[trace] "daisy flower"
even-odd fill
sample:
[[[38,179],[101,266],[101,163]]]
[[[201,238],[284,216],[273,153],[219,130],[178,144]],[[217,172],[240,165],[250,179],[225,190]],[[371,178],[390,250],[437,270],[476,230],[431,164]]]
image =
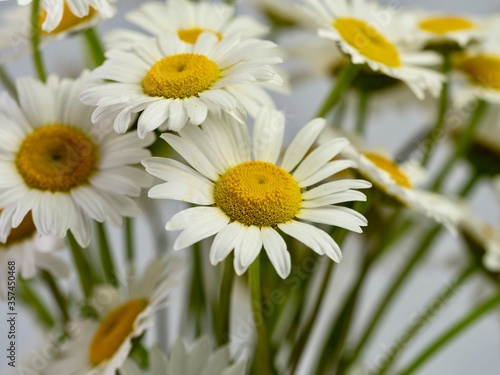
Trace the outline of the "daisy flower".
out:
[[[83,22],[91,18],[97,13],[103,18],[111,18],[115,12],[115,8],[111,5],[115,0],[41,0],[41,10],[40,19],[43,31],[50,33],[51,32],[68,28],[73,26],[77,23]],[[16,0],[21,5],[26,5],[31,4],[33,0]]]
[[[381,151],[369,152],[361,143],[355,147],[352,143],[341,151],[340,157],[355,162],[358,167],[358,173],[369,181],[380,191],[385,195],[399,203],[444,225],[454,234],[463,214],[463,205],[449,198],[414,187],[425,180],[425,172],[413,163],[408,163],[400,165],[394,162],[390,156]],[[325,136],[320,138],[322,142],[337,136],[337,132],[329,131],[330,136]]]
[[[177,134],[163,134],[162,138],[174,148],[192,167],[187,166],[172,159],[154,158],[144,160],[143,164],[149,173],[167,182],[152,188],[149,192],[150,199],[173,199],[192,203],[197,206],[177,213],[167,224],[166,229],[170,231],[184,230],[174,243],[174,250],[183,249],[205,238],[216,235],[210,251],[211,264],[215,265],[226,258],[234,248],[234,268],[238,275],[243,274],[256,258],[263,247],[277,272],[283,279],[290,274],[291,260],[284,241],[278,230],[298,239],[320,255],[326,255],[336,262],[341,260],[341,249],[327,233],[305,221],[337,226],[356,232],[362,232],[361,227],[368,223],[364,217],[352,209],[334,204],[365,200],[367,196],[353,189],[371,187],[370,183],[360,180],[343,180],[326,183],[320,183],[343,169],[355,167],[355,163],[348,161],[330,161],[349,144],[344,138],[335,139],[305,156],[324,127],[325,119],[314,119],[299,132],[286,151],[281,163],[277,164],[281,150],[284,130],[284,113],[265,107],[256,119],[252,143],[245,126],[228,117],[209,117],[202,127],[186,127]]]
[[[126,29],[119,29],[111,31],[106,37],[106,44],[113,48],[128,48],[131,43],[143,42],[149,35],[158,36],[170,33],[177,34],[182,41],[193,45],[204,31],[211,33],[220,40],[228,36],[239,35],[243,37],[255,37],[264,35],[268,28],[245,16],[236,16],[234,7],[222,3],[196,2],[185,0],[167,0],[163,2],[154,1],[146,3],[126,15],[126,19],[147,32],[147,34]]]
[[[0,40],[0,62],[6,62],[11,61],[21,57],[31,52],[31,11],[29,7],[19,7],[15,6],[3,11],[0,17],[0,33],[3,37]],[[93,26],[105,18],[105,16],[102,11],[92,9],[86,16],[79,17],[72,13],[68,6],[65,5],[61,22],[57,27],[50,31],[41,30],[40,37],[40,41],[42,46],[51,41],[62,39],[68,35],[88,28]],[[41,10],[41,18],[43,19],[45,11]]]
[[[213,353],[210,352],[208,337],[202,337],[195,342],[189,350],[180,338],[174,345],[168,359],[158,347],[152,348],[151,355],[151,375],[183,374],[204,375],[246,375],[246,361],[239,361],[231,365],[230,362],[230,351],[229,346],[223,346]],[[120,370],[122,375],[143,375],[144,371],[137,366],[134,361],[128,360]]]
[[[71,324],[73,335],[62,348],[59,358],[53,361],[47,370],[47,374],[84,375],[115,375],[117,370],[124,364],[132,348],[132,340],[140,336],[148,329],[154,325],[154,318],[157,311],[166,306],[166,297],[177,283],[176,279],[180,265],[178,259],[172,258],[153,259],[142,278],[129,277],[123,291],[109,286],[97,287],[90,302],[98,315],[98,319],[75,319]]]
[[[37,269],[43,269],[48,271],[58,278],[65,278],[69,276],[69,268],[65,262],[51,253],[62,248],[62,243],[53,237],[39,235],[34,224],[31,213],[28,213],[17,228],[11,230],[6,241],[0,244],[0,263],[3,271],[8,261],[15,261],[17,266],[17,270],[24,279],[29,279],[35,277]]]
[[[4,140],[0,147],[0,205],[3,209],[0,215],[0,242],[6,241],[12,228],[17,228],[27,215],[32,215],[33,223],[40,234],[63,238],[69,229],[81,246],[88,246],[91,236],[91,218],[101,222],[108,221],[117,227],[123,223],[123,216],[134,216],[140,211],[133,197],[139,196],[141,188],[150,186],[152,179],[143,171],[133,166],[151,154],[146,148],[155,140],[153,134],[142,141],[133,134],[121,135],[92,126],[91,115],[93,109],[80,103],[78,98],[89,74],[84,73],[78,80],[61,79],[51,75],[46,85],[29,77],[17,81],[19,105],[5,93],[0,97],[0,138]]]
[[[440,57],[436,53],[417,51],[398,43],[401,33],[407,32],[403,23],[393,18],[381,25],[378,16],[381,12],[387,11],[375,4],[364,0],[351,1],[345,0],[304,0],[303,10],[316,19],[319,26],[319,36],[336,41],[341,50],[348,55],[354,64],[365,64],[372,70],[403,81],[408,85],[419,99],[424,99],[424,92],[428,90],[434,96],[438,96],[441,90],[442,83],[445,79],[443,75],[424,66],[434,66],[440,63]]]
[[[266,82],[281,85],[282,81],[270,64],[280,63],[282,59],[273,55],[275,44],[254,39],[241,39],[237,37],[226,37],[220,41],[213,33],[203,32],[194,44],[184,42],[176,35],[170,33],[134,46],[131,51],[112,50],[108,52],[106,62],[91,74],[96,81],[82,93],[81,98],[84,103],[98,107],[93,115],[93,122],[111,121],[116,131],[120,133],[126,132],[136,118],[135,114],[141,112],[137,123],[138,133],[141,138],[154,129],[179,131],[187,124],[200,125],[206,118],[208,112],[227,112],[241,122],[245,121],[247,103],[253,101],[253,93],[252,86],[259,82]]]
[[[435,44],[454,43],[463,48],[472,42],[482,42],[491,36],[498,28],[500,19],[497,17],[483,18],[469,15],[449,14],[439,14],[422,11],[411,11],[401,15],[405,23],[413,30],[401,36],[404,41],[410,44],[417,44],[423,46]]]
[[[462,54],[456,55],[452,62],[453,68],[453,82],[455,93],[455,100],[459,106],[464,105],[479,98],[491,103],[500,104],[500,43],[491,41],[470,48]]]

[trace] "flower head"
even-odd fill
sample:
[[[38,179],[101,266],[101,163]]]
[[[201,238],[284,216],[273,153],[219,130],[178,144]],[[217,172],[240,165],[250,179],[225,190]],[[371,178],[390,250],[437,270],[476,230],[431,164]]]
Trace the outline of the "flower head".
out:
[[[0,168],[2,175],[0,182],[0,205],[3,209],[0,215],[0,241],[6,241],[12,228],[17,228],[28,215],[32,215],[34,225],[40,234],[63,238],[69,229],[82,246],[87,246],[90,240],[90,218],[101,222],[108,221],[117,227],[123,223],[123,216],[133,216],[140,212],[134,198],[140,195],[141,188],[151,185],[151,177],[134,166],[151,153],[145,148],[155,140],[153,134],[142,141],[133,134],[120,135],[92,125],[90,118],[93,109],[82,104],[77,100],[86,81],[87,73],[77,80],[63,79],[51,76],[46,85],[26,77],[17,82],[19,105],[5,93],[0,99],[0,132],[2,139],[8,140],[0,146]]]
[[[80,23],[92,17],[97,13],[103,18],[109,18],[113,16],[116,9],[112,6],[113,0],[41,0],[41,7],[40,21],[42,25],[42,30],[48,33],[57,32],[71,28]],[[17,0],[20,5],[29,5],[34,0]]]
[[[237,37],[227,37],[220,41],[213,33],[203,32],[194,44],[184,42],[176,35],[168,34],[133,47],[132,51],[111,50],[107,55],[108,60],[93,72],[93,78],[98,81],[89,86],[81,96],[83,102],[98,107],[93,116],[94,121],[111,121],[116,131],[121,133],[125,132],[139,113],[138,126],[138,133],[141,138],[154,129],[179,131],[187,124],[200,125],[206,118],[208,113],[227,112],[241,122],[245,121],[249,99],[254,93],[251,87],[259,82],[283,83],[271,65],[282,61],[273,54],[274,44],[254,39],[241,39]]]
[[[256,120],[252,143],[245,127],[227,116],[216,118],[209,117],[202,127],[187,127],[179,131],[179,135],[163,134],[162,138],[170,144],[192,167],[187,166],[172,159],[154,158],[143,161],[146,171],[168,182],[150,189],[149,197],[159,199],[173,199],[193,203],[198,206],[179,212],[167,223],[166,230],[184,230],[174,243],[174,249],[181,249],[210,236],[216,234],[211,250],[211,261],[214,265],[223,260],[234,249],[234,266],[237,274],[243,274],[257,257],[263,247],[279,275],[284,279],[290,273],[291,260],[284,241],[278,230],[298,239],[321,255],[326,255],[338,263],[341,259],[340,248],[326,232],[306,222],[313,222],[336,226],[357,232],[367,224],[366,219],[351,208],[335,205],[341,203],[366,200],[365,195],[354,189],[370,188],[370,183],[360,180],[343,180],[321,183],[326,179],[346,168],[355,167],[355,162],[331,160],[349,144],[345,138],[334,139],[306,156],[325,124],[323,119],[313,120],[299,132],[286,151],[281,163],[277,164],[280,155],[284,130],[284,114],[265,107]]]
[[[320,36],[337,42],[340,49],[349,56],[353,64],[365,64],[372,70],[403,81],[409,86],[418,97],[422,99],[426,90],[435,96],[439,94],[444,78],[441,74],[424,67],[439,64],[440,60],[439,56],[431,52],[423,52],[410,48],[399,43],[400,34],[407,31],[403,29],[404,24],[392,18],[382,26],[377,16],[385,10],[373,3],[362,0],[352,2],[345,0],[304,0],[304,10],[317,20]]]
[[[127,29],[116,29],[106,35],[106,43],[112,48],[130,48],[133,43],[142,42],[151,36],[161,36],[167,34],[176,34],[183,41],[189,44],[195,44],[199,36],[204,32],[213,33],[220,41],[224,38],[238,35],[242,37],[257,37],[263,35],[267,30],[266,26],[261,25],[248,16],[235,16],[235,8],[222,3],[212,3],[204,1],[194,2],[187,0],[167,0],[162,3],[156,1],[143,4],[139,8],[128,12],[125,18],[148,33],[137,32]]]
[[[71,325],[72,329],[72,335],[62,349],[59,358],[51,363],[47,373],[63,373],[67,375],[87,374],[112,375],[124,364],[132,348],[132,340],[142,334],[154,324],[154,317],[157,311],[165,306],[167,296],[176,284],[176,278],[181,268],[179,260],[171,257],[155,259],[149,264],[143,277],[138,278],[133,274],[129,275],[126,284],[122,290],[107,286],[97,287],[89,303],[98,315],[97,319],[87,318],[74,319]]]

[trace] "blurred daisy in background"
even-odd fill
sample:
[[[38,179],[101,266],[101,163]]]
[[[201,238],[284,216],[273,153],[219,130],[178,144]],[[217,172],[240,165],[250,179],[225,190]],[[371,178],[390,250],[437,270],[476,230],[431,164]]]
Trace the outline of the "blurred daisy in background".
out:
[[[96,288],[90,301],[90,305],[98,315],[98,319],[86,318],[75,319],[71,324],[73,334],[63,346],[59,357],[51,363],[46,373],[72,375],[88,374],[115,375],[117,370],[124,364],[132,348],[132,340],[142,335],[145,331],[153,326],[156,312],[166,306],[166,297],[177,284],[177,278],[182,267],[182,261],[173,257],[168,258],[158,258],[151,261],[141,278],[137,278],[136,275],[127,275],[123,288],[119,290],[109,286],[104,286]]]
[[[92,73],[94,83],[90,84],[80,97],[84,103],[97,106],[92,118],[94,122],[111,122],[117,132],[124,134],[139,115],[137,126],[138,133],[141,138],[155,129],[180,131],[186,124],[201,125],[209,112],[215,113],[226,112],[241,122],[245,122],[249,102],[255,102],[253,86],[260,81],[280,85],[284,82],[276,73],[272,65],[282,61],[275,53],[275,43],[253,39],[241,39],[237,37],[226,37],[220,41],[213,33],[203,32],[194,44],[183,42],[177,35],[169,34],[134,45],[131,51],[112,50],[108,52],[106,62]]]
[[[31,8],[15,6],[1,12],[0,19],[0,46],[0,62],[7,62],[15,60],[31,52]],[[41,30],[40,37],[40,41],[42,46],[50,41],[62,39],[70,34],[79,32],[95,25],[107,17],[105,11],[91,9],[88,14],[81,17],[76,16],[67,5],[65,5],[61,21],[55,28],[50,31]],[[41,11],[40,20],[45,19],[45,12]]]
[[[411,210],[424,215],[446,226],[452,233],[456,233],[458,225],[464,213],[462,203],[441,195],[416,188],[426,180],[426,172],[415,163],[410,161],[399,166],[385,151],[371,151],[356,137],[350,145],[344,148],[339,155],[341,158],[353,161],[358,166],[357,171],[364,178],[371,182],[376,189],[389,198],[407,207]],[[329,129],[320,138],[322,144],[326,144],[333,138],[338,137],[339,133]]]
[[[492,37],[498,30],[500,24],[500,20],[499,16],[482,18],[478,16],[451,14],[443,14],[412,10],[404,13],[400,15],[408,26],[409,32],[401,35],[402,39],[409,44],[418,45],[425,47],[431,47],[435,45],[442,45],[455,44],[459,47],[463,48],[472,43],[482,42]]]
[[[159,36],[170,33],[175,33],[183,41],[190,44],[195,44],[199,36],[204,32],[212,33],[220,40],[228,36],[257,37],[266,33],[269,29],[247,16],[236,16],[234,7],[222,3],[194,2],[187,0],[167,0],[163,2],[156,1],[143,4],[138,8],[126,14],[126,19],[148,33],[137,32],[127,29],[116,29],[106,35],[105,41],[109,48],[123,48],[128,49],[132,43],[141,42],[151,36]]]
[[[210,350],[209,339],[206,337],[202,337],[192,344],[191,348],[187,349],[185,343],[180,339],[175,343],[168,358],[165,355],[160,349],[156,347],[151,350],[151,375],[168,375],[172,374],[193,375],[245,375],[247,366],[245,361],[238,361],[232,365],[230,362],[230,351],[229,346],[224,346],[219,348],[211,354]],[[120,370],[121,375],[141,375],[145,372],[137,366],[135,362],[128,360]]]
[[[482,44],[474,45],[462,53],[454,55],[452,61],[453,73],[454,99],[457,106],[462,106],[479,99],[492,103],[500,104],[500,43],[497,41],[489,41]]]
[[[39,235],[34,224],[31,214],[28,214],[17,228],[11,230],[5,242],[0,244],[0,262],[3,266],[0,270],[1,281],[0,286],[7,278],[6,274],[8,262],[14,261],[16,265],[16,269],[22,278],[26,279],[30,279],[36,276],[38,270],[44,270],[49,272],[58,279],[69,277],[70,271],[68,264],[56,255],[57,250],[61,250],[64,246],[61,241],[53,237]],[[6,288],[1,288],[0,297],[5,297]]]
[[[432,52],[422,51],[398,43],[401,34],[408,32],[407,27],[397,15],[392,15],[390,9],[384,9],[376,4],[362,0],[351,2],[344,0],[304,0],[302,9],[316,19],[319,29],[320,36],[337,42],[341,51],[348,55],[354,64],[365,64],[372,70],[403,81],[408,85],[419,99],[423,99],[425,91],[429,91],[433,96],[438,96],[445,78],[442,74],[428,68],[440,64],[441,60],[440,56]],[[387,22],[381,24],[377,15],[382,13],[391,15]]]
[[[0,182],[0,205],[3,209],[0,215],[0,241],[6,242],[12,228],[17,228],[27,216],[31,215],[37,231],[43,235],[52,235],[63,239],[69,229],[81,246],[87,246],[91,238],[91,219],[101,222],[107,221],[116,226],[122,226],[124,216],[136,216],[140,211],[134,197],[140,196],[141,188],[151,186],[152,178],[134,165],[152,154],[145,148],[155,140],[153,134],[142,140],[133,133],[121,136],[94,126],[91,121],[92,108],[81,104],[78,99],[88,75],[84,73],[78,80],[62,79],[52,75],[45,84],[31,78],[25,78],[17,80],[18,104],[5,93],[0,98],[0,138],[6,141],[0,145],[0,168],[2,175]]]
[[[112,4],[116,0],[41,0],[41,9],[40,20],[42,30],[49,33],[58,30],[67,29],[76,23],[81,22],[78,20],[90,19],[97,13],[103,18],[111,18],[115,13],[115,9]],[[26,5],[31,4],[33,0],[16,0],[21,5]]]
[[[263,246],[279,277],[286,278],[291,270],[291,259],[285,242],[277,229],[302,242],[320,255],[326,255],[336,262],[340,261],[342,256],[339,246],[326,232],[306,222],[311,222],[335,226],[360,233],[367,222],[365,218],[353,209],[335,205],[341,203],[366,200],[366,196],[355,189],[369,188],[371,184],[362,180],[342,180],[325,183],[320,183],[340,171],[357,166],[353,161],[330,161],[349,144],[345,138],[336,138],[306,155],[325,125],[325,119],[314,119],[298,133],[285,152],[281,164],[277,164],[281,152],[284,130],[284,113],[264,107],[256,120],[252,142],[248,134],[246,126],[226,116],[222,119],[209,117],[202,127],[187,127],[179,131],[179,135],[163,134],[162,138],[189,163],[190,167],[171,159],[157,158],[145,159],[143,163],[149,173],[167,182],[152,188],[148,197],[155,199],[173,199],[192,203],[197,206],[180,212],[167,223],[166,230],[183,230],[173,245],[176,250],[185,248],[212,235],[216,235],[210,253],[211,264],[215,265],[226,258],[234,248],[234,268],[238,275],[243,274],[259,255]]]

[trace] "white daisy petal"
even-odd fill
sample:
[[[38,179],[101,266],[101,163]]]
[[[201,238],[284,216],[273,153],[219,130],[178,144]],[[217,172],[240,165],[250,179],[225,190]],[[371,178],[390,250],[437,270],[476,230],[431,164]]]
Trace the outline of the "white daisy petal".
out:
[[[290,173],[299,163],[310,149],[325,126],[326,120],[318,118],[311,121],[299,131],[288,147],[284,155],[281,167]]]
[[[273,265],[281,278],[286,279],[291,271],[291,258],[289,253],[285,242],[281,236],[272,228],[262,228],[261,231],[263,245],[270,260]]]
[[[253,147],[254,159],[265,161],[275,164],[280,154],[284,134],[285,122],[284,113],[283,113],[272,108],[263,108],[260,112],[255,121],[254,128]]]

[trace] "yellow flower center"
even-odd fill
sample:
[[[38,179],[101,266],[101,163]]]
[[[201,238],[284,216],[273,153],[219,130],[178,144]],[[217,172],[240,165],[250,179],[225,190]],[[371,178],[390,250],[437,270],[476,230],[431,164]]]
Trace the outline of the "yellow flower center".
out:
[[[222,35],[214,31],[208,29],[204,29],[195,27],[195,28],[186,29],[180,30],[177,33],[180,39],[185,42],[191,44],[195,44],[200,34],[204,32],[209,32],[213,34],[218,37],[219,42],[222,38]]]
[[[422,30],[439,35],[443,35],[449,33],[460,31],[467,30],[475,28],[475,24],[468,20],[464,18],[458,17],[433,17],[422,20],[419,25]]]
[[[150,96],[163,97],[172,99],[192,97],[210,88],[212,84],[218,80],[221,74],[219,67],[212,61],[203,55],[192,53],[183,53],[177,55],[169,56],[164,58],[153,65],[142,82],[143,88],[145,93]]]
[[[302,196],[300,187],[290,174],[281,168],[269,162],[255,161],[250,161],[238,165],[226,171],[215,184],[214,194],[216,205],[232,219],[248,226],[269,227],[292,220],[301,209]]]
[[[365,156],[380,169],[388,173],[394,182],[402,187],[407,188],[411,188],[411,184],[409,179],[405,173],[401,171],[398,165],[394,162],[381,155],[373,153],[366,153]]]
[[[456,64],[456,68],[466,74],[473,83],[491,89],[500,90],[500,57],[489,55],[480,55],[478,56],[471,56],[460,59]]]
[[[129,301],[113,310],[106,316],[103,319],[91,343],[89,350],[89,357],[91,365],[96,366],[110,359],[116,352],[131,333],[133,332],[135,320],[148,305],[148,301],[144,299],[138,299]]]
[[[16,158],[16,165],[19,172],[28,186],[35,189],[48,190],[54,192],[61,191],[65,192],[79,185],[86,184],[95,167],[98,157],[96,148],[90,138],[80,130],[69,126],[59,125],[50,125],[35,130],[27,136],[21,146]]]
[[[361,20],[353,18],[339,18],[333,22],[334,28],[338,31],[342,38],[362,55],[374,61],[390,67],[397,67],[401,66],[400,56],[397,48],[373,27]]]
[[[7,243],[0,243],[0,248],[7,248],[12,245],[23,241],[34,236],[36,232],[36,228],[33,221],[31,210],[24,218],[20,225],[16,228],[12,229],[7,239]],[[2,211],[0,208],[0,212]]]
[[[91,7],[90,6],[88,15],[80,18],[73,14],[70,9],[66,2],[64,4],[63,15],[62,20],[56,28],[50,32],[42,31],[43,34],[56,34],[67,31],[79,25],[92,19],[96,15],[96,10]],[[45,10],[41,10],[40,15],[40,25],[42,25],[46,18],[47,14]]]

